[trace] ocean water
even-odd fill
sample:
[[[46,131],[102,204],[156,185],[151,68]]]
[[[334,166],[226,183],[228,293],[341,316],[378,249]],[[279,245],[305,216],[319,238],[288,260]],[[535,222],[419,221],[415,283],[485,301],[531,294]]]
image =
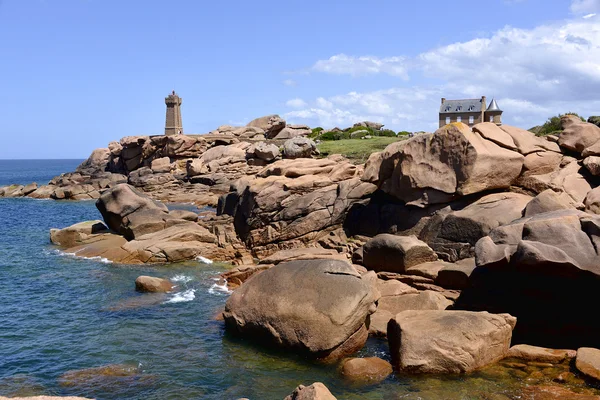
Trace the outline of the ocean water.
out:
[[[217,285],[215,278],[226,266],[193,262],[169,265],[129,266],[78,258],[60,252],[49,243],[49,228],[64,227],[80,221],[101,218],[93,203],[26,199],[0,199],[0,395],[76,395],[100,399],[235,399],[243,397],[253,399],[282,399],[298,385],[321,381],[340,399],[491,399],[490,394],[505,395],[497,398],[510,399],[523,382],[522,376],[505,373],[479,373],[464,377],[424,378],[392,375],[383,383],[366,387],[349,384],[339,377],[337,366],[320,365],[293,354],[270,350],[227,334],[221,321],[214,318],[223,308],[228,295],[226,289]],[[72,170],[80,161],[68,160],[63,162],[55,161],[24,162],[0,161],[0,183],[26,183],[36,180],[42,183],[57,174]],[[176,291],[168,294],[139,294],[134,291],[134,279],[142,274],[169,278],[177,283]],[[60,377],[68,371],[123,363],[137,372],[131,376],[88,375],[87,379],[65,380]],[[372,338],[359,355],[387,358],[387,342]]]

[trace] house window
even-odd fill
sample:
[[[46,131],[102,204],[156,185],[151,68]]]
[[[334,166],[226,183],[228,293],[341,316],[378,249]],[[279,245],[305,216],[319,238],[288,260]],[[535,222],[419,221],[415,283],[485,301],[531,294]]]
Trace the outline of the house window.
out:
[[[474,116],[469,116],[469,124],[474,124]]]
[[[460,116],[457,117],[457,122],[461,122],[462,121],[462,117]]]
[[[492,116],[490,116],[490,121],[488,122],[494,122],[494,117]]]
[[[450,124],[451,120],[451,118],[450,117],[446,117],[446,124]]]

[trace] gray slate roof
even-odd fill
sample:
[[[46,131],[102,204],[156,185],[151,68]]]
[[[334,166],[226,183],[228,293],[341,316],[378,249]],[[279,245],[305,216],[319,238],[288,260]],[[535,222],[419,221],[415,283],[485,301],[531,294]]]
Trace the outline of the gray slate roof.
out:
[[[482,108],[481,98],[477,99],[450,100],[446,100],[440,107],[440,114],[455,113],[465,113],[472,112],[474,113],[481,112]]]

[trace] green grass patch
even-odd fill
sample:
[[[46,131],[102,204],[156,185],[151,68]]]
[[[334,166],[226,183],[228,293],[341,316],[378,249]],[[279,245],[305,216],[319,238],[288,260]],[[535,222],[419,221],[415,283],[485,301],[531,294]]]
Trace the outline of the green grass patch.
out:
[[[318,144],[318,148],[324,158],[325,157],[332,154],[340,154],[346,157],[356,164],[364,163],[373,152],[381,151],[390,144],[394,142],[406,139],[405,137],[387,137],[382,136],[378,137],[373,137],[370,139],[352,139],[328,141],[324,141]]]

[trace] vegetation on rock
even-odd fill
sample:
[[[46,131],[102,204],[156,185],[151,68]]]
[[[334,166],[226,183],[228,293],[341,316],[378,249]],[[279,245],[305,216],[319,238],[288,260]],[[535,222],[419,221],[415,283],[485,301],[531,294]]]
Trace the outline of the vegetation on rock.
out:
[[[561,121],[561,117],[565,115],[574,115],[580,118],[585,122],[585,119],[578,114],[574,112],[568,112],[564,114],[559,114],[555,116],[549,118],[543,125],[534,127],[528,130],[532,132],[539,136],[544,136],[552,134],[558,135],[562,130]]]

